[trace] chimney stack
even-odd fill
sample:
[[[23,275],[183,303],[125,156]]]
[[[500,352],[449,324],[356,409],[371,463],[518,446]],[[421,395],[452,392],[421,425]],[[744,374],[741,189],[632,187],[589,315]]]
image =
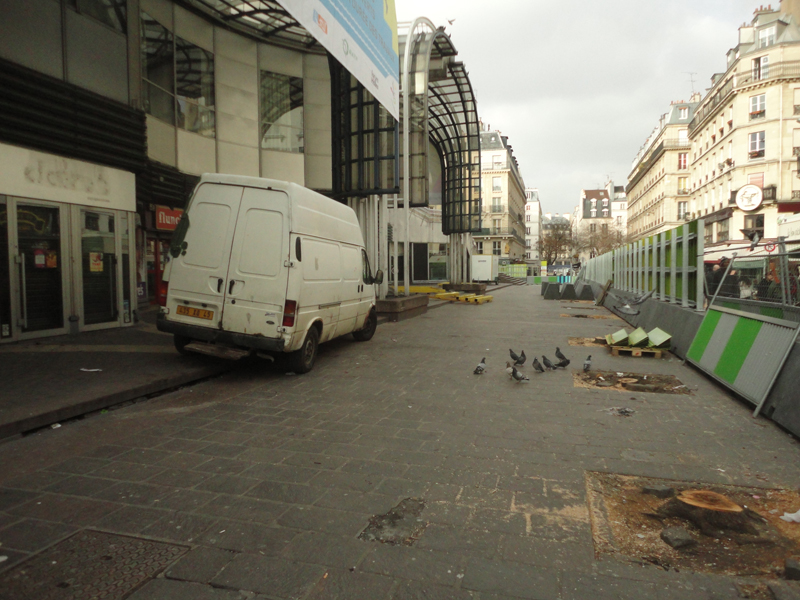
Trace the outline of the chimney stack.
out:
[[[794,17],[795,23],[800,24],[800,0],[781,0],[780,7],[780,15],[790,15]]]

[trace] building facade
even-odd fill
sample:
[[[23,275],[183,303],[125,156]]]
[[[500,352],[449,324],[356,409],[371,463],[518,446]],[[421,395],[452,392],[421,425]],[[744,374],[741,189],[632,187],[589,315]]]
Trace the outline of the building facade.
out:
[[[690,181],[690,164],[689,156],[691,148],[688,133],[690,123],[701,96],[697,94],[692,97],[690,102],[673,102],[667,112],[660,117],[658,124],[638,153],[634,160],[626,189],[628,204],[628,221],[627,230],[629,239],[636,240],[674,228],[683,222],[689,213]]]
[[[525,188],[525,195],[526,199],[525,208],[525,261],[531,268],[538,269],[540,266],[540,246],[542,226],[542,212],[538,189],[532,188]]]
[[[580,202],[573,212],[572,227],[575,262],[583,264],[586,260],[602,254],[624,243],[628,238],[628,204],[624,186],[616,186],[613,181],[608,181],[603,189],[581,189]]]
[[[571,271],[573,262],[573,244],[572,217],[569,213],[560,214],[545,213],[542,217],[542,225],[539,248],[541,262],[540,275],[565,275]]]
[[[491,254],[510,259],[524,260],[526,252],[525,223],[524,217],[526,200],[524,183],[520,174],[517,162],[507,138],[498,131],[481,131],[482,214],[482,232],[473,236],[478,254]]]
[[[270,178],[297,183],[349,204],[356,210],[373,266],[388,273],[380,293],[385,294],[400,257],[398,239],[412,230],[398,217],[391,251],[386,237],[390,217],[411,205],[428,206],[428,190],[403,205],[389,197],[399,193],[400,124],[360,81],[276,0],[261,0],[256,11],[250,3],[213,3],[197,0],[13,0],[3,3],[0,25],[0,96],[4,109],[0,138],[0,343],[88,330],[133,325],[137,310],[155,301],[171,237],[199,176],[207,171]],[[446,116],[430,124],[427,114],[415,114],[414,128],[424,130],[436,161],[443,217],[430,221],[452,239],[480,228],[480,185],[462,175],[464,168],[477,174],[479,138],[477,113],[467,73],[444,29],[435,28],[418,42],[427,48],[425,66],[415,73],[418,96],[431,96],[422,104]],[[424,236],[425,247],[431,244],[435,276],[440,277],[441,236]],[[460,163],[455,148],[474,148]],[[457,86],[461,96],[446,91]]]
[[[690,157],[690,173],[689,218],[703,218],[706,253],[712,258],[728,253],[731,246],[740,246],[756,237],[765,241],[774,240],[778,234],[778,215],[800,211],[800,181],[797,168],[800,153],[800,73],[796,66],[800,57],[800,2],[784,0],[778,9],[762,7],[756,10],[752,21],[739,29],[738,44],[727,52],[727,70],[712,77],[712,86],[700,102],[689,125]]]

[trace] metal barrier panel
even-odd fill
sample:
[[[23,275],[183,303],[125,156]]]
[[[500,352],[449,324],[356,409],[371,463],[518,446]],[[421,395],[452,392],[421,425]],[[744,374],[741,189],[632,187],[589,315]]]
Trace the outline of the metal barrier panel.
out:
[[[754,416],[758,414],[770,390],[793,346],[800,330],[800,323],[778,319],[718,306],[712,306],[708,310],[700,327],[687,353],[687,360],[748,400],[756,405]]]

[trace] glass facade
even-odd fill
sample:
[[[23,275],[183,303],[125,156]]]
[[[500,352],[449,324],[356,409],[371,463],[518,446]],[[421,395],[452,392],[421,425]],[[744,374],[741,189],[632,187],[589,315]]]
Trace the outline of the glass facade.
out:
[[[214,57],[212,53],[174,35],[146,13],[141,12],[141,55],[143,86],[143,108],[147,113],[181,129],[212,138],[216,136],[215,101],[215,80]]]
[[[294,77],[261,70],[260,93],[261,126],[260,135],[262,149],[275,150],[297,153],[303,153],[304,149],[303,81],[301,77]]]

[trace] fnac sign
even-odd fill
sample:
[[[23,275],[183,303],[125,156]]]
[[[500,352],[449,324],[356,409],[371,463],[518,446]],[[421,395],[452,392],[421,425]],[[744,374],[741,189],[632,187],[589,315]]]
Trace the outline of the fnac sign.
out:
[[[175,230],[180,219],[184,211],[180,209],[173,210],[165,206],[157,205],[155,214],[156,218],[155,226],[157,230],[166,231],[171,231]]]

